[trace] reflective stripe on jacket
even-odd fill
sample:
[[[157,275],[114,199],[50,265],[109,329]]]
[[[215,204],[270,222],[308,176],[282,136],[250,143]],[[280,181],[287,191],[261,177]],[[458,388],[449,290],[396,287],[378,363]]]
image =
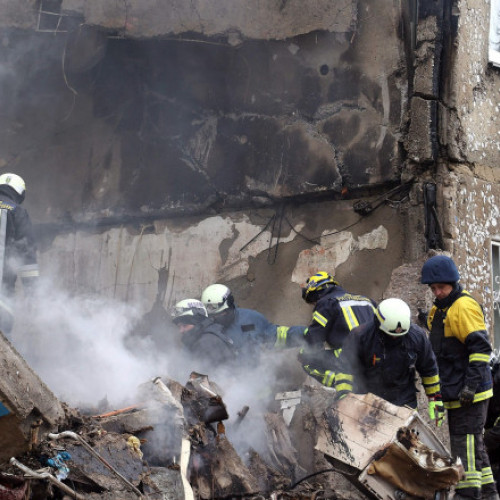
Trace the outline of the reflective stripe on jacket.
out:
[[[326,291],[317,302],[312,315],[312,322],[305,333],[306,342],[310,345],[321,346],[326,342],[331,348],[336,349],[340,348],[351,330],[361,324],[374,320],[374,304],[369,298],[359,295],[354,295],[347,292],[341,286],[334,286]]]
[[[459,395],[464,386],[475,388],[474,402],[482,401],[493,396],[491,371],[489,365],[490,357],[492,349],[488,337],[481,307],[473,297],[466,291],[462,291],[451,305],[444,309],[438,309],[435,304],[429,313],[428,320],[428,325],[430,332],[430,338],[438,363],[442,388],[442,394],[445,407],[451,409],[460,407]]]
[[[407,334],[401,337],[392,338],[379,329],[379,321],[370,322],[353,330],[344,343],[340,357],[340,364],[336,377],[335,387],[339,392],[343,390],[362,393],[370,392],[398,406],[408,405],[415,408],[417,404],[415,382],[417,372],[420,376],[426,393],[429,397],[440,392],[440,382],[437,363],[429,340],[425,331],[413,323]]]

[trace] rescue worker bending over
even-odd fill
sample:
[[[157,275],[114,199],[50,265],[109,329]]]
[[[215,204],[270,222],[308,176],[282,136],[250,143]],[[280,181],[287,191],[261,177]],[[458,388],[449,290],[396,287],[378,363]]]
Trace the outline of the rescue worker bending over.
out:
[[[246,360],[250,360],[252,354],[257,354],[262,346],[287,347],[294,347],[302,343],[305,326],[279,326],[268,321],[265,316],[254,310],[236,307],[233,295],[227,286],[220,284],[212,284],[203,291],[201,298],[210,318],[223,327],[224,334],[234,342],[235,348],[244,355]]]
[[[465,469],[465,476],[456,486],[455,499],[471,499],[498,500],[498,494],[494,482],[488,456],[484,446],[483,435],[489,400],[493,396],[491,371],[489,364],[492,350],[488,336],[481,306],[459,283],[460,276],[457,267],[451,258],[443,255],[437,255],[427,260],[422,267],[421,282],[428,285],[435,297],[434,304],[429,313],[427,324],[430,331],[430,340],[438,362],[444,404],[448,411],[448,422],[451,452],[460,458]]]
[[[349,293],[328,273],[321,271],[307,279],[306,285],[302,290],[302,297],[308,304],[314,304],[311,324],[304,333],[306,345],[299,354],[299,360],[306,372],[327,387],[333,387],[335,379],[336,361],[343,343],[352,329],[366,322],[370,322],[374,320],[375,303],[370,299],[366,297]]]
[[[26,293],[30,293],[34,283],[39,274],[37,259],[37,248],[33,232],[32,225],[28,212],[21,205],[25,197],[25,181],[19,176],[11,172],[0,175],[0,267],[2,274],[1,279],[0,308],[0,329],[5,333],[9,333],[13,325],[12,300],[14,296],[16,282],[18,274],[22,281]]]
[[[236,357],[233,342],[222,331],[222,326],[210,319],[202,302],[195,299],[183,299],[173,307],[172,313],[173,321],[181,334],[181,341],[184,347],[189,354],[190,364],[192,361],[192,370],[211,376],[220,367],[230,368]]]
[[[340,399],[350,392],[361,393],[372,393],[398,406],[408,405],[413,408],[417,407],[417,389],[415,383],[416,371],[420,375],[425,392],[429,399],[429,416],[439,426],[443,423],[445,412],[440,392],[440,383],[437,362],[425,330],[411,323],[411,310],[403,300],[396,298],[390,298],[382,301],[376,309],[376,319],[372,322],[366,323],[354,329],[344,342],[339,361],[339,366],[335,381],[336,395]]]

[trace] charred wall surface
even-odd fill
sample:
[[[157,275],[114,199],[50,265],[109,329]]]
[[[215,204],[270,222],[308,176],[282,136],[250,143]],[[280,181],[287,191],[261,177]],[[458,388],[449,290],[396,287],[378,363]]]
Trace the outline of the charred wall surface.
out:
[[[391,1],[382,10],[368,2],[359,5],[343,1],[343,8],[312,2],[332,22],[332,30],[323,30],[322,21],[314,28],[309,24],[286,31],[301,33],[287,39],[279,30],[272,36],[262,27],[263,33],[255,33],[244,23],[239,34],[255,38],[233,40],[219,25],[217,35],[210,28],[176,37],[166,35],[188,28],[181,23],[164,26],[163,38],[150,39],[153,33],[139,27],[159,25],[162,11],[132,1],[128,18],[142,21],[119,34],[112,21],[123,14],[105,3],[86,2],[83,10],[92,26],[78,24],[80,17],[63,17],[68,33],[46,30],[21,31],[3,30],[4,97],[9,103],[4,119],[1,164],[16,169],[37,185],[37,195],[30,200],[40,219],[53,221],[64,216],[79,220],[105,215],[204,211],[211,207],[266,202],[266,198],[280,198],[327,191],[339,194],[341,190],[398,180],[401,170],[400,134],[404,125],[404,61],[402,57],[398,13]],[[58,178],[58,193],[54,197],[50,178]],[[282,17],[286,25],[288,4],[284,2]],[[231,29],[231,8],[224,28]],[[38,13],[37,27],[48,14]],[[214,5],[213,17],[220,13]],[[270,9],[271,18],[279,14]]]
[[[142,298],[147,304],[157,295],[158,270],[168,267],[175,277],[175,293],[169,290],[166,301],[188,294],[198,296],[202,288],[214,281],[229,281],[250,304],[272,311],[282,299],[299,292],[297,284],[321,267],[343,275],[342,266],[348,266],[345,285],[379,297],[387,283],[387,270],[369,282],[360,278],[374,253],[390,263],[401,262],[404,252],[400,225],[408,214],[392,213],[389,222],[362,224],[354,231],[342,231],[359,217],[351,208],[359,195],[376,197],[400,182],[405,156],[403,138],[406,130],[407,74],[400,2],[376,1],[309,2],[306,10],[300,1],[260,2],[170,2],[167,10],[156,2],[39,1],[22,3],[2,0],[7,16],[2,18],[1,97],[5,104],[1,117],[0,166],[25,176],[28,186],[27,203],[39,235],[42,271],[76,293],[106,293],[127,300]],[[323,232],[336,234],[335,244],[320,241]],[[278,283],[279,294],[266,295],[270,283]],[[390,238],[392,249],[385,258],[384,250]],[[300,316],[290,304],[290,319]]]

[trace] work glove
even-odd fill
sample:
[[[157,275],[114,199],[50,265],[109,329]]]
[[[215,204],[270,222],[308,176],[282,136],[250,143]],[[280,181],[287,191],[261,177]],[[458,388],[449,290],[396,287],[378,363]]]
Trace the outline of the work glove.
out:
[[[445,410],[441,394],[436,394],[436,395],[429,397],[428,408],[429,418],[436,423],[437,427],[440,427],[443,423],[445,416]]]
[[[474,400],[475,391],[476,390],[471,388],[466,385],[462,389],[459,395],[459,400],[462,407],[466,408],[471,406]]]
[[[427,324],[428,312],[420,308],[418,308],[418,313],[417,317],[420,325],[426,327],[427,329]]]

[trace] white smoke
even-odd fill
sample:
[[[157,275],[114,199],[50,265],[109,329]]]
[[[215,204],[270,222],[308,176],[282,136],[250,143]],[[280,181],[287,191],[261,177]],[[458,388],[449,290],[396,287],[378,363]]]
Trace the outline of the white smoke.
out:
[[[168,360],[144,339],[140,349],[132,350],[126,347],[125,340],[141,313],[137,307],[102,297],[72,296],[45,283],[37,295],[18,303],[14,328],[11,338],[14,345],[31,367],[59,399],[75,407],[96,405],[99,400],[106,399],[110,405],[120,405],[130,400],[134,395],[137,386],[167,368]]]
[[[46,283],[34,299],[19,300],[14,329],[10,336],[13,344],[34,371],[59,399],[74,408],[84,410],[97,408],[101,410],[116,409],[144,402],[137,400],[137,388],[157,376],[161,376],[163,380],[172,379],[185,386],[192,371],[200,371],[196,361],[178,346],[161,349],[146,335],[131,342],[126,342],[138,320],[144,313],[144,307],[96,296],[73,296]],[[220,394],[230,417],[225,421],[226,436],[244,461],[250,447],[262,455],[266,454],[269,444],[264,417],[274,403],[274,396],[278,390],[297,390],[297,386],[279,387],[279,370],[284,358],[289,362],[296,361],[296,351],[270,351],[259,359],[253,359],[250,368],[240,369],[216,366],[207,375],[220,389]],[[165,325],[165,336],[176,335],[171,325]],[[242,420],[238,414],[246,405],[250,408]],[[164,442],[155,431],[155,441]],[[165,428],[164,433],[171,439],[170,433]]]

